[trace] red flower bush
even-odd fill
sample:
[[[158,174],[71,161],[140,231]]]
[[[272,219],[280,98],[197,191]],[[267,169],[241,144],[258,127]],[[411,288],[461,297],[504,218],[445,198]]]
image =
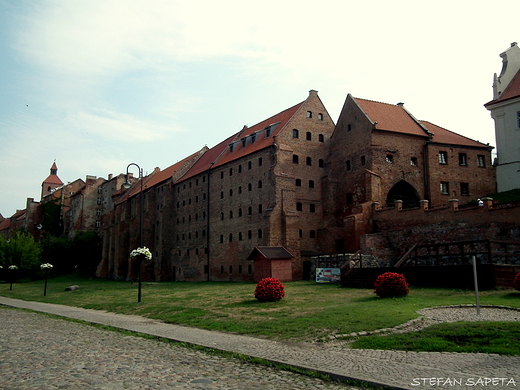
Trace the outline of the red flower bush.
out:
[[[520,272],[516,274],[513,284],[514,289],[520,291]]]
[[[277,301],[281,299],[285,296],[284,286],[278,279],[274,278],[264,278],[257,284],[254,295],[257,300],[261,302]]]
[[[409,286],[406,282],[405,278],[403,275],[392,272],[387,272],[383,274],[378,276],[375,282],[374,286],[375,294],[382,298],[388,297],[392,297],[409,294]]]

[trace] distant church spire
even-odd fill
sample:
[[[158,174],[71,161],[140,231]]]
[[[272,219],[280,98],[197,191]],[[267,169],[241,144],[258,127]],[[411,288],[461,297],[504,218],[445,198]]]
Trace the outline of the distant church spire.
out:
[[[51,193],[54,189],[63,185],[64,184],[57,175],[57,173],[58,169],[55,161],[54,160],[53,164],[50,169],[50,174],[42,183],[41,201],[47,195]]]

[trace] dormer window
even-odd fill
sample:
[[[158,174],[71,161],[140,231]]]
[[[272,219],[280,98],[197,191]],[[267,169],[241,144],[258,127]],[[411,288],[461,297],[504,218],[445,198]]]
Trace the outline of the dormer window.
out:
[[[244,138],[240,141],[242,141],[242,147],[245,147],[247,143],[247,140],[248,139]]]
[[[312,118],[312,112],[311,111],[307,111],[306,117],[308,118]]]
[[[252,144],[255,143],[256,139],[256,134],[252,134],[251,137],[251,142]]]

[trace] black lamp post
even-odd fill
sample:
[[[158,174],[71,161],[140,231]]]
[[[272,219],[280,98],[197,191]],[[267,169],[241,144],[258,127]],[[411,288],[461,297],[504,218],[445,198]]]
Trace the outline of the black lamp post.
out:
[[[138,168],[139,172],[140,188],[140,208],[139,223],[140,247],[143,248],[143,213],[144,209],[143,198],[143,171],[138,165],[134,163],[130,163],[127,167],[126,171],[125,182],[123,185],[127,190],[132,185],[128,182],[129,170],[128,172],[129,167],[133,165]],[[138,273],[138,298],[137,302],[140,303],[141,301],[141,278],[142,258],[139,258]]]

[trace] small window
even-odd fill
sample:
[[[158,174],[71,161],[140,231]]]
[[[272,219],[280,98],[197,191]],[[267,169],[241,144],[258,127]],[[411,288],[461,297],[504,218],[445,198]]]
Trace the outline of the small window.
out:
[[[255,143],[256,141],[256,135],[254,132],[251,136],[251,144]]]
[[[263,210],[263,208],[262,204],[259,204],[258,207],[258,213],[261,214],[262,214]]]
[[[520,129],[520,111],[518,112],[517,113],[517,128]]]
[[[248,139],[244,138],[240,141],[242,141],[242,147],[245,147],[247,144],[247,140]]]
[[[387,155],[386,156],[385,162],[386,161],[388,163],[393,163],[393,159],[394,159],[393,155],[389,154]]]
[[[233,174],[233,168],[230,168],[229,171],[229,176],[232,176]]]
[[[252,163],[250,160],[248,163],[248,169],[251,170],[252,168]]]
[[[224,197],[224,193],[225,192],[221,191],[220,198],[223,199]]]
[[[309,207],[309,211],[313,213],[316,211],[316,207],[315,204],[310,204]]]
[[[228,238],[229,242],[232,242],[233,240],[233,235],[234,234],[230,233]]]
[[[301,211],[303,210],[303,206],[301,202],[297,202],[296,205],[296,209],[297,211]]]
[[[307,111],[307,115],[306,113],[307,118],[312,118],[312,112],[311,111]]]
[[[263,234],[263,233],[262,229],[258,229],[258,238],[262,238]]]
[[[316,231],[314,230],[310,230],[309,235],[310,238],[315,238],[316,236]]]
[[[319,167],[322,168],[324,167],[324,160],[322,159],[317,160],[319,161]]]
[[[238,173],[241,173],[242,171],[242,165],[239,165],[238,168]]]
[[[361,165],[365,165],[366,161],[366,160],[365,156],[361,156]]]
[[[318,137],[318,141],[322,143],[324,142],[324,136],[323,134],[319,134]]]
[[[295,184],[297,187],[301,187],[302,183],[301,185],[301,179],[296,179]]]
[[[247,233],[248,239],[252,239],[252,231],[250,230],[249,229]]]
[[[242,208],[239,208],[238,211],[238,216],[241,217],[242,217],[243,213]]]
[[[229,192],[229,196],[232,197],[233,195],[233,189],[230,189]]]
[[[311,141],[312,139],[312,133],[310,132],[306,132],[306,140]]]
[[[293,129],[293,138],[299,138],[299,131],[297,129]]]
[[[299,164],[299,156],[297,155],[293,155],[293,163],[295,164]]]
[[[465,153],[459,153],[459,165],[462,166],[467,166],[467,154]]]
[[[258,166],[262,166],[263,165],[263,161],[262,157],[259,157],[258,160]]]
[[[353,197],[352,193],[347,193],[346,196],[346,204],[349,205],[353,204]]]
[[[313,180],[309,180],[308,184],[309,188],[314,188],[314,182]]]
[[[263,184],[262,185],[262,180],[259,180],[258,183],[258,188],[262,188]]]
[[[346,167],[347,171],[350,171],[351,169],[351,162],[352,161],[348,160],[346,162]]]
[[[252,185],[250,182],[248,185],[248,191],[252,191]]]
[[[467,183],[460,183],[460,192],[461,196],[469,196],[469,184]]]
[[[233,210],[229,211],[229,218],[232,219],[233,219],[233,211],[231,211]]]
[[[352,130],[352,126],[353,125],[349,124],[347,126],[347,131],[351,131]]]
[[[224,241],[224,236],[222,235],[220,235],[220,243],[223,243]]]
[[[252,206],[249,206],[248,209],[248,215],[252,215]]]
[[[307,166],[311,166],[312,164],[312,158],[310,157],[306,157],[306,164]]]
[[[485,156],[483,155],[477,155],[477,166],[480,167],[486,167],[485,158]]]
[[[448,157],[447,152],[443,151],[440,151],[438,155],[439,160],[439,164],[448,164]]]
[[[417,158],[415,157],[411,157],[410,161],[410,165],[413,166],[417,166]]]
[[[224,178],[224,174],[223,170],[220,174],[220,178],[223,179]]]
[[[440,185],[440,191],[442,195],[449,195],[449,183],[447,182],[441,182]]]
[[[322,113],[318,113],[317,118],[319,121],[323,121],[323,115]]]

